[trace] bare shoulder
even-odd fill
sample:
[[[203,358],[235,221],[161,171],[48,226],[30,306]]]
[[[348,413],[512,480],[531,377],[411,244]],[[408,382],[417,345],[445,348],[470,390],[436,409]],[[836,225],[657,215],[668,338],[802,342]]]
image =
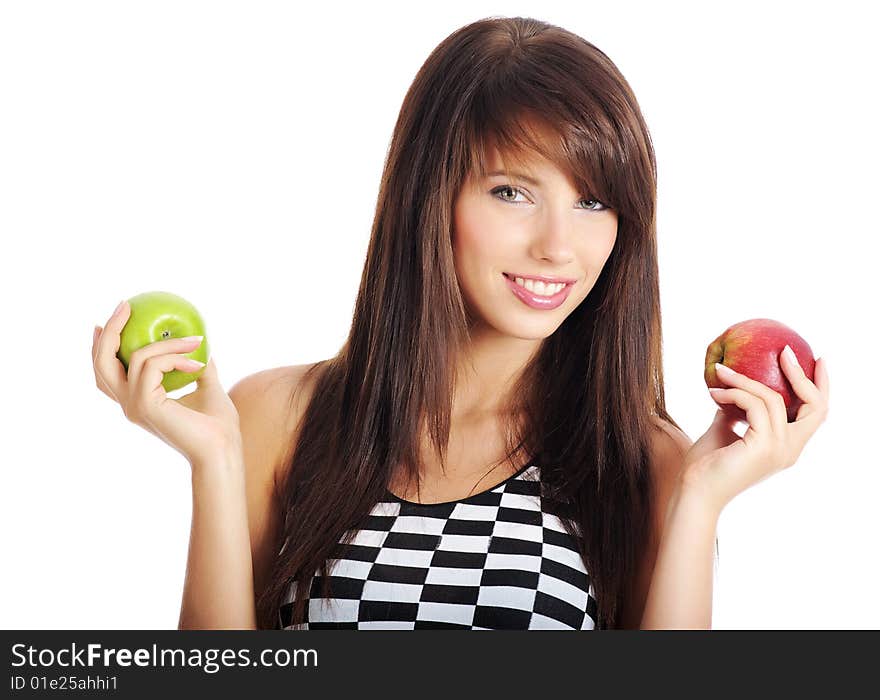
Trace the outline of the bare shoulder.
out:
[[[632,592],[624,602],[621,619],[623,629],[639,629],[664,528],[668,505],[676,487],[676,483],[683,463],[683,458],[693,442],[684,432],[668,421],[657,416],[652,416],[652,429],[649,441],[651,478],[653,483],[652,500],[652,510],[648,538],[645,550],[637,565]]]
[[[295,437],[295,429],[312,393],[316,376],[308,372],[316,363],[277,367],[259,371],[241,378],[229,391],[229,395],[238,410],[245,453],[249,469],[253,468],[263,472],[266,478],[279,478],[285,455]]]
[[[249,533],[254,573],[254,590],[257,597],[267,584],[273,560],[277,553],[277,541],[282,529],[282,513],[277,497],[276,484],[280,482],[291,445],[296,439],[295,430],[311,393],[313,380],[308,371],[314,365],[295,365],[262,370],[241,379],[227,392],[238,410],[245,473]]]
[[[654,414],[651,418],[654,429],[651,435],[651,447],[653,462],[657,465],[681,458],[690,448],[693,444],[693,440],[683,431],[668,421]]]
[[[683,465],[685,455],[693,444],[693,440],[680,429],[668,421],[656,416],[652,416],[652,421],[655,429],[651,431],[650,448],[650,466],[655,487],[655,494],[657,510],[656,517],[660,520],[666,511],[666,506],[675,486]]]

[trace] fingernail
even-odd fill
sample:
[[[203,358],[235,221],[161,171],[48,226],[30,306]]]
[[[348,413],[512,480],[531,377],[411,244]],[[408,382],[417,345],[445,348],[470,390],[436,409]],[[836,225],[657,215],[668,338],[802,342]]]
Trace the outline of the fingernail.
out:
[[[723,376],[733,376],[737,373],[735,371],[723,364],[716,362],[715,365],[716,371]]]
[[[794,364],[799,364],[794,353],[788,344],[783,348],[783,354]]]
[[[125,303],[125,299],[118,304],[118,305],[114,311],[113,314],[114,315],[118,314],[122,309]]]
[[[189,337],[184,337],[180,339],[184,341],[198,342],[200,345],[202,341],[204,336],[187,336]]]

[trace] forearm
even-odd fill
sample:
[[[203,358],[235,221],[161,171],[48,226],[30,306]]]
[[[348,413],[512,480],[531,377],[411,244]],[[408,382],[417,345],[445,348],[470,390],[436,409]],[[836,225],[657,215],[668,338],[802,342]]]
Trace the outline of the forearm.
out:
[[[640,629],[711,629],[712,613],[714,543],[719,512],[696,493],[679,488],[670,499],[663,536],[660,544],[642,619]]]
[[[234,451],[209,464],[192,464],[193,506],[188,558],[178,629],[256,629],[253,571],[247,512],[245,470],[241,453]]]

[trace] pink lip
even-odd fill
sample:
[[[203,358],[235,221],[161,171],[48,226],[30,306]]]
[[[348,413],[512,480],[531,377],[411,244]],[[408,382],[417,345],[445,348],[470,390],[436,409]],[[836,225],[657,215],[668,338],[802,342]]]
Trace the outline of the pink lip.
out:
[[[540,296],[533,294],[526,289],[517,284],[516,282],[504,275],[506,282],[512,291],[523,303],[532,308],[544,310],[551,310],[557,308],[565,301],[571,290],[573,285],[566,282],[566,286],[553,296]]]

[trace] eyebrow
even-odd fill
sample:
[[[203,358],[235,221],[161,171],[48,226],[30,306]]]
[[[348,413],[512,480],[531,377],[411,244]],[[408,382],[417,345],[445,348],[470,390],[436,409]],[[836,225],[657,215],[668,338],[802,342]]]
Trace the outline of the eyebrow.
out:
[[[518,172],[512,171],[508,173],[501,171],[495,171],[488,173],[487,177],[498,176],[505,176],[509,174],[525,181],[532,185],[539,186],[542,184],[539,181],[527,175]]]

